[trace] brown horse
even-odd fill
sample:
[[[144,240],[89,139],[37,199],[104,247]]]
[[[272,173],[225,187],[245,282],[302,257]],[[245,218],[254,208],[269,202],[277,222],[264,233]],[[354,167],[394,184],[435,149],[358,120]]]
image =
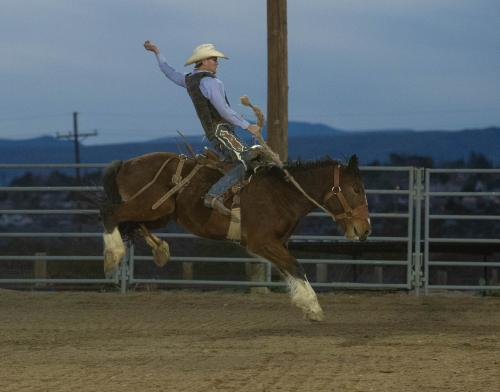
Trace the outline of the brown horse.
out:
[[[186,159],[171,153],[151,153],[123,162],[113,162],[105,172],[103,183],[108,201],[102,205],[101,212],[105,228],[104,237],[105,270],[109,272],[115,269],[126,251],[118,228],[121,223],[132,223],[153,249],[155,263],[163,266],[169,259],[168,245],[148,230],[166,225],[169,220],[174,220],[190,232],[198,236],[213,239],[230,239],[238,241],[249,253],[258,255],[273,263],[283,275],[289,286],[292,302],[300,308],[309,320],[323,320],[323,313],[316,296],[300,265],[287,249],[287,242],[300,219],[318,206],[323,207],[337,222],[349,240],[365,240],[370,233],[371,228],[366,197],[356,156],[352,156],[346,166],[328,158],[319,161],[291,163],[285,166],[298,185],[293,184],[278,167],[263,169],[252,175],[250,182],[239,191],[241,214],[240,223],[204,206],[203,197],[213,183],[221,177],[221,172],[210,165],[202,165],[194,159]],[[226,205],[230,206],[231,201],[226,199]]]

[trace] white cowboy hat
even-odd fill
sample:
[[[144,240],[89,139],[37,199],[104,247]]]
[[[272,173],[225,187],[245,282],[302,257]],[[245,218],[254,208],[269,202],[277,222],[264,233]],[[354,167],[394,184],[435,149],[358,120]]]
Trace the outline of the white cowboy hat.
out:
[[[206,43],[208,44],[202,44],[196,47],[193,51],[192,55],[186,60],[185,66],[198,62],[211,57],[215,57],[229,59],[223,53],[215,49],[215,46],[212,44]]]

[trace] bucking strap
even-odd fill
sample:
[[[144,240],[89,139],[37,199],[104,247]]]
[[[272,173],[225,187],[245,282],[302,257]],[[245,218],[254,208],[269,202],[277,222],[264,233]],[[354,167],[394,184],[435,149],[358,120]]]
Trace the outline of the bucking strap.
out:
[[[161,173],[170,161],[176,157],[171,157],[165,161],[161,166],[151,181],[145,185],[131,197],[124,201],[130,201],[136,198],[137,197],[145,191],[156,182],[157,179]]]
[[[184,156],[179,156],[179,161],[176,170],[175,174],[172,177],[172,181],[171,179],[172,184],[176,185],[180,183],[182,179],[182,170],[185,162],[187,158]]]
[[[156,202],[152,207],[153,211],[154,210],[156,209],[173,195],[181,190],[192,178],[202,166],[197,164],[187,176],[178,183]]]

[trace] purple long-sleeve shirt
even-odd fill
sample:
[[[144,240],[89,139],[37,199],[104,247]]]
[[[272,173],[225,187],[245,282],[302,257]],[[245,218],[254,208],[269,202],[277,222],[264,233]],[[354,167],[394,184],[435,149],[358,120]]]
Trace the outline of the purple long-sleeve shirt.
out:
[[[246,130],[250,123],[244,119],[241,115],[233,110],[227,103],[225,97],[226,95],[224,86],[222,81],[217,78],[207,77],[203,77],[200,81],[200,89],[202,93],[212,104],[218,112],[225,120],[234,125]],[[160,54],[156,56],[158,61],[159,67],[166,77],[179,86],[186,88],[185,79],[186,74],[177,71],[167,63],[166,59]],[[194,69],[193,73],[202,72],[207,72]]]

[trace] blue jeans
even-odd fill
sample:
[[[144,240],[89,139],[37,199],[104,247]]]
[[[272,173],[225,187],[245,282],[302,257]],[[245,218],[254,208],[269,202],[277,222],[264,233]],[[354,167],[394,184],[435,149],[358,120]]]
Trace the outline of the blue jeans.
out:
[[[226,160],[235,162],[235,166],[211,187],[207,194],[209,196],[216,197],[220,196],[231,187],[245,178],[246,168],[244,163],[242,160],[242,156],[249,148],[235,135],[233,125],[222,123],[217,126],[212,143],[216,150],[223,155]]]
[[[237,161],[234,167],[214,184],[210,189],[207,194],[214,197],[219,197],[227,190],[234,185],[240,181],[244,179],[246,170],[242,162]]]

